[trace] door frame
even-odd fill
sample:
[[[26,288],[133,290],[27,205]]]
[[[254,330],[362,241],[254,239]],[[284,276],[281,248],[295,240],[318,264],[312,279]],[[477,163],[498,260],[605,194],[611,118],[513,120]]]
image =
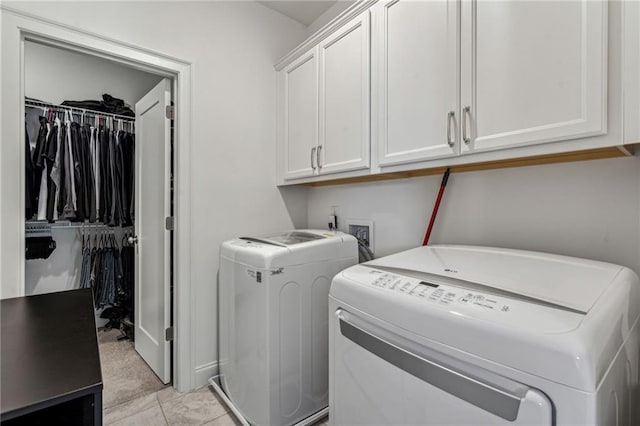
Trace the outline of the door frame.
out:
[[[173,326],[175,331],[172,350],[173,386],[180,392],[191,391],[195,385],[195,378],[192,327],[192,298],[190,274],[190,235],[191,223],[190,212],[191,198],[190,194],[191,96],[192,63],[186,61],[52,21],[0,4],[7,55],[14,66],[3,67],[5,74],[1,82],[3,112],[0,116],[3,143],[0,147],[3,159],[0,163],[0,185],[3,194],[0,206],[0,232],[2,236],[0,247],[0,267],[2,274],[0,283],[1,297],[23,296],[25,292],[25,221],[22,207],[25,203],[24,149],[25,137],[21,117],[24,117],[25,74],[24,55],[25,41],[32,41],[110,60],[135,69],[172,79],[173,98],[175,106],[174,129],[174,219],[173,256]]]

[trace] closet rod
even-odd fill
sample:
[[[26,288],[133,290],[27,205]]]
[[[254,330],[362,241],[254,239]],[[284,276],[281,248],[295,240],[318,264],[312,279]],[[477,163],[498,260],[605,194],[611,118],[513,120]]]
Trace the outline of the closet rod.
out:
[[[78,228],[93,229],[97,228],[99,229],[103,228],[112,229],[123,229],[132,228],[134,225],[124,226],[109,226],[108,224],[100,223],[80,222],[58,221],[50,223],[45,221],[25,221],[25,228],[34,228],[39,226],[37,225],[48,225],[49,229],[66,228]]]
[[[25,106],[40,108],[44,107],[49,108],[56,110],[69,111],[73,114],[74,110],[80,112],[90,115],[103,117],[111,117],[130,122],[135,122],[135,117],[126,116],[87,109],[49,103],[45,102],[30,100],[25,100]]]

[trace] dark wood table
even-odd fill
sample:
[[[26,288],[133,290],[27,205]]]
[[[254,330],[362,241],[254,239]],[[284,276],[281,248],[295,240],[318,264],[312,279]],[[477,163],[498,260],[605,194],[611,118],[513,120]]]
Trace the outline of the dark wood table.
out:
[[[0,420],[3,426],[49,424],[82,425],[102,425],[102,380],[92,292],[89,288],[2,300],[0,304]]]

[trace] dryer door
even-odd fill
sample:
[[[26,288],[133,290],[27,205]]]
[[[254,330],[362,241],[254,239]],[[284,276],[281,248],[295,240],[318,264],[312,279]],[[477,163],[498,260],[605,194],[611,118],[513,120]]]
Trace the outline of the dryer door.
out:
[[[542,392],[527,386],[428,349],[400,336],[392,330],[383,328],[342,309],[333,309],[331,337],[331,371],[330,420],[333,424],[366,425],[380,424],[411,425],[415,424],[428,425],[552,425],[552,404]]]

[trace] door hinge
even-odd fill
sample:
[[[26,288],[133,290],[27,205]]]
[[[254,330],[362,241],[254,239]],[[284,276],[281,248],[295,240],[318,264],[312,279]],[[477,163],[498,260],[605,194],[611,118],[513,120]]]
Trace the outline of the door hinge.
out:
[[[165,226],[166,230],[174,230],[174,222],[175,224],[174,217],[172,216],[170,217],[166,217],[165,222]]]
[[[170,105],[167,105],[166,108],[166,118],[169,119],[173,120],[175,117],[175,110],[174,106]]]
[[[165,330],[165,340],[168,341],[173,341],[174,339],[174,327],[170,327]]]

